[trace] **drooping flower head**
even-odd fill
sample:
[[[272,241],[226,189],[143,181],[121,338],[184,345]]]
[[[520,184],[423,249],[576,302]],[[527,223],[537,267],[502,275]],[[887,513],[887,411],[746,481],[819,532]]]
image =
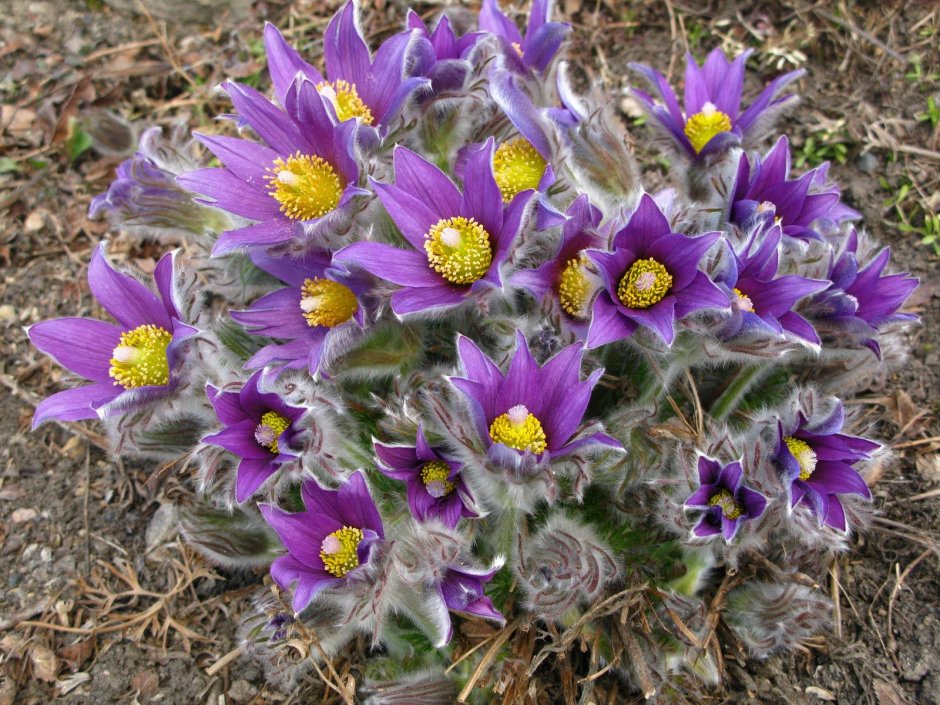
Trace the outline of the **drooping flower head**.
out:
[[[502,41],[505,59],[509,67],[518,73],[526,73],[530,71],[545,72],[558,52],[570,27],[567,23],[550,22],[552,0],[533,0],[524,37],[520,32],[515,23],[499,9],[498,0],[483,0],[479,18],[479,27],[497,37]]]
[[[209,198],[200,201],[257,223],[222,233],[213,250],[214,256],[239,248],[267,247],[299,239],[311,239],[329,232],[336,221],[341,219],[355,196],[369,193],[358,187],[359,168],[354,156],[355,122],[335,125],[312,82],[299,77],[285,97],[285,112],[278,108],[252,88],[235,82],[224,84],[239,115],[267,144],[225,136],[195,135],[225,166],[198,170],[178,176],[181,186]]]
[[[869,459],[871,452],[879,448],[879,444],[865,439],[840,433],[844,423],[844,411],[842,403],[838,402],[826,417],[812,424],[801,411],[793,422],[786,423],[782,420],[778,422],[778,436],[775,459],[783,473],[791,509],[802,505],[815,514],[820,523],[847,532],[846,516],[839,496],[843,494],[855,494],[870,500],[871,494],[866,482],[853,467],[856,462]]]
[[[288,553],[276,559],[271,567],[271,576],[283,590],[293,589],[293,609],[299,614],[320,590],[340,585],[360,568],[368,563],[375,544],[385,538],[381,518],[369,492],[362,471],[356,471],[336,490],[323,489],[315,480],[307,480],[300,491],[306,509],[296,513],[288,513],[271,504],[260,504],[259,508],[268,524],[276,531]]]
[[[708,56],[701,68],[692,56],[688,54],[685,76],[684,105],[680,107],[678,100],[665,77],[650,67],[642,64],[629,65],[644,75],[665,105],[657,105],[652,96],[634,88],[634,94],[648,112],[669,134],[679,147],[694,158],[724,149],[739,142],[752,143],[761,136],[756,132],[766,128],[770,115],[777,113],[797,98],[793,95],[776,98],[784,87],[802,75],[802,70],[787,73],[771,82],[760,94],[752,104],[742,111],[741,106],[745,63],[752,50],[747,50],[730,62],[721,50],[716,48]]]
[[[830,263],[828,277],[832,282],[830,287],[813,297],[809,310],[813,317],[823,323],[828,330],[848,335],[862,345],[869,347],[880,359],[880,347],[875,337],[879,329],[892,323],[918,320],[915,314],[899,313],[899,309],[918,286],[919,280],[906,274],[883,274],[890,260],[890,248],[883,248],[862,268],[858,258],[858,233],[853,229],[848,238],[845,250],[837,259],[834,255]]]
[[[472,65],[467,60],[483,33],[479,32],[469,32],[457,38],[445,13],[441,15],[433,31],[430,30],[420,16],[413,10],[409,9],[407,17],[407,26],[418,34],[413,48],[414,64],[412,71],[414,75],[428,77],[431,81],[431,93],[437,94],[447,91],[461,89]]]
[[[698,460],[699,488],[685,502],[685,506],[691,509],[703,509],[704,513],[693,529],[693,534],[701,538],[721,533],[726,542],[731,542],[745,521],[758,519],[764,512],[767,504],[767,498],[760,493],[747,487],[743,482],[744,473],[740,462],[734,462],[723,466],[718,461],[701,455]]]
[[[65,318],[43,321],[30,327],[27,332],[32,343],[67,369],[89,380],[92,384],[56,393],[38,405],[33,418],[33,428],[50,419],[69,421],[119,415],[171,394],[177,386],[184,356],[182,347],[198,330],[182,322],[177,302],[173,252],[163,255],[154,271],[155,293],[133,276],[115,270],[106,260],[102,243],[94,251],[88,270],[89,287],[96,300],[118,323],[81,318]]]
[[[741,155],[735,182],[734,194],[730,202],[729,220],[743,228],[753,227],[761,222],[780,224],[784,235],[797,238],[820,239],[819,229],[831,228],[843,222],[860,218],[860,214],[840,201],[841,192],[838,186],[828,181],[828,163],[820,166],[795,179],[790,179],[791,158],[787,136],[781,136],[770,151],[762,158],[757,155]]]
[[[505,624],[505,618],[494,606],[491,599],[485,595],[485,583],[489,582],[502,566],[502,562],[498,560],[495,567],[481,569],[457,564],[450,566],[438,586],[441,595],[447,608],[454,611],[478,616]]]
[[[758,232],[749,240],[740,254],[732,252],[724,271],[715,280],[727,288],[731,303],[731,317],[722,332],[722,337],[729,338],[746,331],[763,329],[777,335],[787,332],[814,344],[819,344],[819,338],[811,324],[793,310],[796,303],[805,297],[829,287],[828,281],[810,279],[795,275],[777,276],[779,261],[779,249],[782,233],[778,225],[766,232],[758,243]]]
[[[335,254],[335,260],[357,265],[378,277],[403,287],[391,295],[392,310],[399,315],[437,308],[453,307],[462,303],[471,295],[486,289],[503,287],[500,269],[519,230],[530,192],[522,193],[508,205],[504,204],[492,172],[493,140],[468,157],[463,194],[441,170],[410,150],[400,146],[394,152],[395,181],[393,185],[372,182],[382,203],[410,246],[407,250],[376,242],[356,242]]]
[[[211,385],[207,385],[206,394],[224,428],[203,438],[202,442],[224,448],[240,458],[236,478],[236,501],[242,503],[251,498],[268,478],[275,474],[281,465],[296,459],[300,451],[296,446],[296,437],[300,432],[297,423],[304,414],[304,409],[290,406],[276,393],[264,392],[260,390],[261,371],[252,375],[238,392],[223,391]]]
[[[524,335],[518,332],[516,350],[505,375],[469,338],[459,336],[458,347],[463,376],[450,378],[451,383],[467,397],[473,419],[483,443],[492,458],[513,460],[525,456],[544,459],[562,457],[590,444],[600,444],[620,449],[620,443],[605,434],[597,432],[577,437],[593,389],[604,370],[598,368],[585,380],[579,379],[584,346],[577,344],[568,346],[541,366],[533,359]]]
[[[295,49],[289,45],[274,25],[267,23],[264,34],[269,70],[277,99],[285,107],[290,99],[291,85],[299,75],[307,78],[341,123],[355,118],[363,126],[376,128],[380,134],[384,134],[407,100],[416,90],[431,83],[425,77],[404,77],[406,55],[413,36],[410,30],[388,38],[378,49],[373,60],[362,34],[356,24],[356,9],[353,1],[349,0],[331,20],[324,36],[326,78],[314,67],[302,59]]]
[[[307,369],[312,376],[316,374],[335,336],[342,336],[365,325],[365,317],[363,299],[368,290],[368,284],[333,264],[329,252],[309,249],[301,258],[273,257],[258,251],[251,254],[254,265],[288,285],[258,298],[246,311],[231,311],[231,316],[251,334],[279,339],[286,342],[268,344],[246,362],[247,369],[257,369],[270,366],[275,376],[288,369]]]
[[[612,252],[589,251],[590,258],[596,263],[604,286],[594,301],[593,312],[587,339],[587,347],[592,348],[629,337],[641,326],[651,329],[668,345],[674,341],[676,321],[695,311],[708,308],[728,308],[728,297],[698,267],[705,253],[720,236],[718,232],[692,237],[672,232],[668,221],[651,196],[644,193],[628,224],[614,235]]]
[[[374,440],[374,449],[379,462],[378,467],[387,476],[407,483],[407,495],[409,507],[413,516],[422,522],[434,517],[450,528],[454,528],[462,517],[474,517],[478,516],[471,508],[474,502],[472,496],[461,475],[462,464],[448,458],[442,449],[430,447],[420,424],[417,433],[415,446],[387,445]]]

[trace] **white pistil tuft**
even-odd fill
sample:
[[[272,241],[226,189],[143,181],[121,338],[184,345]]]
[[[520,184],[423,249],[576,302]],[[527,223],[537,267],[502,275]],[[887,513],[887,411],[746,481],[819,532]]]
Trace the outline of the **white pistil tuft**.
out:
[[[135,347],[131,346],[117,346],[113,352],[113,358],[119,362],[124,363],[133,363],[139,354],[139,350]]]
[[[300,305],[301,308],[306,314],[317,310],[321,305],[323,301],[323,296],[305,296],[301,298]]]
[[[332,555],[338,553],[342,548],[342,542],[334,535],[330,533],[323,541],[321,545],[321,552],[322,552],[328,555]]]
[[[525,405],[519,404],[509,409],[507,413],[510,423],[517,426],[523,424],[526,420],[529,414],[529,411]]]
[[[451,227],[446,227],[441,231],[440,238],[441,242],[447,246],[453,248],[455,248],[459,246],[462,240],[460,232],[456,229]]]
[[[645,272],[638,277],[635,283],[635,286],[638,291],[645,292],[652,288],[656,282],[656,275],[652,272]]]
[[[714,115],[717,111],[716,106],[712,102],[708,101],[702,107],[700,112],[706,116],[710,116]]]
[[[281,183],[288,186],[296,186],[300,183],[301,179],[299,176],[291,171],[285,169],[277,173],[277,180]]]

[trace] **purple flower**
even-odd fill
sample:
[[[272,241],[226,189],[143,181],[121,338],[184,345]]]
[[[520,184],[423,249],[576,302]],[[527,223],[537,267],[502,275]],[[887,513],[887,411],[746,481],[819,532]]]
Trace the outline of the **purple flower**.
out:
[[[874,338],[880,328],[890,323],[917,320],[918,316],[898,312],[900,308],[917,287],[920,281],[906,274],[882,274],[890,261],[890,248],[884,248],[862,269],[858,260],[858,236],[854,228],[849,236],[845,251],[837,259],[833,258],[830,264],[828,276],[832,283],[828,289],[816,295],[810,305],[810,312],[829,329],[847,333],[861,344],[869,348],[880,358],[880,346]]]
[[[89,380],[92,384],[56,393],[39,404],[33,418],[33,429],[48,419],[70,421],[122,414],[172,393],[178,384],[184,345],[198,330],[182,322],[176,298],[173,252],[166,254],[159,261],[153,274],[158,294],[154,293],[136,278],[114,270],[107,261],[102,243],[95,249],[88,270],[88,281],[92,294],[101,306],[118,321],[118,325],[93,319],[65,318],[43,321],[30,327],[27,332],[32,343],[67,369]]]
[[[744,521],[757,519],[764,513],[767,503],[766,496],[743,485],[743,470],[739,461],[723,466],[717,461],[701,455],[698,461],[698,470],[700,486],[685,502],[685,507],[705,510],[692,532],[695,536],[704,537],[721,533],[726,542],[732,541]]]
[[[432,33],[415,10],[408,10],[407,26],[418,34],[413,50],[414,65],[411,71],[414,75],[428,77],[431,81],[431,93],[436,94],[462,88],[471,67],[470,62],[465,59],[474,48],[483,32],[469,32],[460,37],[456,36],[446,15],[442,13]]]
[[[422,428],[419,424],[415,446],[387,445],[373,440],[374,449],[379,461],[378,468],[387,476],[407,483],[407,494],[409,507],[413,516],[423,522],[434,516],[450,528],[454,528],[462,517],[475,517],[479,516],[469,507],[473,504],[473,498],[461,475],[462,464],[446,457],[440,448],[430,448]]]
[[[828,182],[828,163],[808,172],[798,179],[790,179],[791,158],[787,137],[781,136],[765,157],[741,155],[729,215],[730,221],[744,228],[771,222],[781,225],[785,235],[797,238],[821,239],[818,229],[829,228],[845,221],[861,218],[860,214],[840,201],[841,192],[837,185]]]
[[[622,448],[616,440],[602,433],[594,433],[575,438],[589,402],[593,388],[603,373],[602,369],[595,370],[584,382],[579,379],[584,346],[577,344],[568,346],[540,367],[533,358],[524,335],[517,331],[517,347],[507,373],[503,374],[492,360],[485,356],[469,338],[459,336],[458,347],[464,377],[451,377],[450,382],[467,397],[475,424],[491,458],[512,460],[528,456],[539,460],[565,456],[587,445],[600,444],[616,448]]]
[[[728,308],[728,297],[698,267],[700,260],[721,234],[716,232],[694,238],[672,232],[668,221],[651,196],[645,193],[626,227],[615,233],[612,252],[589,251],[590,258],[597,264],[604,287],[594,301],[593,312],[587,339],[587,347],[592,348],[629,337],[641,326],[652,329],[670,346],[675,336],[675,322],[692,312],[708,308]]]
[[[207,384],[206,394],[224,428],[220,431],[202,438],[202,442],[224,448],[241,459],[237,470],[236,487],[236,501],[242,503],[250,499],[266,480],[278,470],[279,466],[296,458],[299,454],[294,447],[296,437],[300,431],[296,425],[304,413],[304,409],[291,406],[282,400],[278,394],[262,392],[259,387],[261,375],[260,371],[250,377],[239,392],[225,392]]]
[[[792,310],[796,302],[829,286],[829,281],[809,279],[794,275],[777,276],[779,255],[778,248],[783,235],[779,226],[773,226],[764,236],[761,242],[757,245],[758,232],[749,241],[740,255],[732,252],[725,271],[715,280],[726,287],[731,301],[731,317],[722,332],[722,337],[729,338],[735,336],[746,330],[763,329],[779,335],[785,331],[818,345],[820,341],[812,325],[804,318]]]
[[[847,493],[859,495],[870,500],[871,494],[866,482],[853,467],[855,462],[871,458],[870,453],[880,447],[877,443],[861,438],[840,433],[844,423],[844,406],[839,402],[826,419],[812,425],[803,413],[799,412],[793,424],[778,423],[778,440],[774,457],[784,474],[790,507],[806,506],[816,515],[821,523],[843,531],[847,530],[846,516],[839,495]]]
[[[497,0],[483,0],[479,18],[480,28],[498,37],[502,41],[505,58],[510,68],[519,73],[526,73],[532,70],[544,73],[559,50],[570,28],[567,23],[550,22],[551,8],[551,0],[533,0],[524,37],[511,19],[501,12]]]
[[[602,218],[601,212],[591,204],[586,194],[581,194],[569,207],[558,249],[553,258],[536,269],[516,271],[511,278],[511,284],[527,289],[540,301],[548,300],[552,310],[561,310],[564,323],[582,340],[586,338],[591,314],[591,302],[602,284],[588,258],[586,251],[603,246],[603,240],[595,231]]]
[[[501,567],[501,561],[493,569],[478,569],[456,565],[450,566],[438,586],[441,595],[448,609],[459,612],[478,615],[486,619],[495,620],[501,624],[505,623],[505,618],[494,606],[490,598],[486,597],[484,584],[490,580]]]
[[[753,142],[755,133],[765,128],[768,122],[768,113],[777,113],[797,97],[793,95],[776,98],[785,86],[805,73],[801,70],[788,73],[772,81],[748,108],[741,112],[741,105],[745,63],[752,50],[747,50],[730,63],[720,49],[714,49],[701,68],[691,55],[687,56],[683,110],[664,76],[650,67],[642,64],[629,64],[632,68],[642,73],[666,105],[657,105],[651,95],[633,88],[634,94],[650,114],[690,156],[695,157],[724,149],[743,140]]]
[[[330,21],[324,37],[326,78],[314,67],[305,61],[286,41],[274,25],[266,24],[264,35],[270,75],[278,101],[286,107],[290,99],[291,85],[299,75],[310,81],[341,123],[356,118],[364,126],[373,126],[383,135],[410,95],[419,88],[431,84],[425,77],[403,77],[405,57],[414,34],[410,30],[392,36],[381,45],[373,60],[363,36],[355,24],[355,3],[349,0]]]
[[[242,247],[267,247],[300,238],[313,238],[326,232],[343,216],[353,197],[369,193],[358,187],[359,169],[354,157],[355,123],[334,124],[313,84],[300,77],[286,96],[284,113],[251,87],[235,83],[224,84],[239,115],[268,145],[226,136],[196,135],[225,167],[201,169],[181,175],[178,180],[185,188],[208,197],[199,201],[257,222],[246,227],[222,233],[213,250],[214,256]]]
[[[257,299],[246,311],[231,311],[232,318],[245,327],[248,333],[280,339],[287,342],[267,345],[250,358],[246,364],[246,369],[256,369],[273,365],[275,376],[288,369],[307,369],[310,375],[315,375],[334,337],[342,336],[365,325],[362,299],[369,288],[361,279],[350,276],[332,264],[329,252],[309,249],[301,258],[275,257],[259,252],[252,252],[252,260],[256,266],[287,284],[285,288],[278,289]]]
[[[279,557],[271,566],[271,576],[282,589],[287,590],[293,585],[293,609],[299,614],[320,590],[342,584],[362,566],[368,563],[374,544],[385,538],[381,518],[369,492],[362,471],[357,471],[336,490],[323,489],[315,480],[307,480],[300,491],[306,510],[295,513],[288,513],[271,504],[260,504],[259,508],[268,524],[277,532],[287,551],[287,555]]]
[[[463,194],[442,171],[410,150],[400,146],[394,151],[395,185],[372,182],[381,201],[412,249],[403,249],[375,242],[358,242],[347,246],[334,256],[335,261],[352,263],[381,278],[401,286],[390,298],[393,311],[400,315],[436,308],[452,307],[463,303],[471,294],[502,285],[500,269],[519,230],[530,192],[523,193],[505,206],[492,173],[493,141],[489,140],[482,148],[472,153],[468,159]]]

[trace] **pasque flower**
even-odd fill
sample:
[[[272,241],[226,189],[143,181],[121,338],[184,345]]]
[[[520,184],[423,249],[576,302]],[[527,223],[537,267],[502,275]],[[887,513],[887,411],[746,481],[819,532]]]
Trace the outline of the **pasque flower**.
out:
[[[266,480],[276,473],[280,465],[296,459],[300,451],[295,445],[297,436],[300,432],[297,423],[304,414],[304,409],[289,405],[276,393],[264,392],[260,389],[261,371],[252,375],[238,392],[222,391],[214,386],[207,385],[206,394],[224,428],[203,438],[204,443],[222,447],[240,458],[236,478],[236,501],[240,503],[249,500]]]
[[[767,499],[764,495],[746,486],[743,482],[744,473],[740,462],[734,462],[723,466],[719,461],[700,455],[698,462],[699,488],[684,502],[687,508],[704,510],[700,519],[693,529],[693,534],[701,538],[721,533],[726,542],[731,542],[739,530],[743,522],[759,518],[766,509]]]
[[[716,232],[694,237],[673,233],[667,220],[651,196],[644,194],[626,226],[614,235],[612,252],[588,251],[589,258],[596,264],[603,282],[603,288],[594,301],[592,317],[587,337],[587,347],[592,348],[629,337],[641,326],[651,329],[669,345],[675,337],[675,322],[692,312],[708,308],[728,308],[728,297],[698,267],[705,253],[721,235]]]
[[[276,531],[288,553],[276,559],[271,567],[271,576],[283,590],[293,589],[292,605],[295,612],[301,612],[320,590],[340,585],[368,563],[375,544],[385,538],[381,518],[367,487],[362,471],[356,471],[336,490],[325,489],[312,479],[306,481],[300,489],[305,511],[290,513],[270,504],[260,504],[259,508],[268,524]]]
[[[576,437],[593,390],[603,371],[599,368],[582,381],[579,376],[584,347],[580,344],[568,346],[541,366],[533,359],[524,335],[518,332],[516,350],[505,375],[468,337],[459,336],[458,348],[463,376],[450,378],[450,382],[468,398],[472,416],[483,443],[493,457],[533,456],[537,458],[562,457],[590,444],[599,444],[620,449],[620,444],[608,435],[598,432]]]
[[[666,130],[678,146],[694,157],[717,151],[744,140],[753,142],[753,134],[766,127],[769,112],[775,113],[797,98],[792,95],[776,98],[784,87],[805,73],[801,70],[788,73],[773,80],[747,109],[741,110],[745,63],[752,50],[747,50],[730,62],[720,49],[715,48],[708,56],[701,68],[692,56],[688,55],[685,76],[684,103],[682,107],[665,77],[650,67],[642,64],[629,65],[644,75],[665,105],[657,105],[652,96],[634,88],[634,94],[653,118]]]
[[[492,171],[493,140],[468,156],[463,194],[442,171],[412,151],[400,146],[394,152],[395,181],[393,185],[371,182],[382,203],[410,246],[408,250],[377,242],[356,242],[342,249],[334,257],[335,261],[352,264],[402,287],[391,295],[392,310],[399,315],[461,304],[470,295],[485,289],[502,286],[500,269],[519,230],[528,199],[521,195],[505,205]]]
[[[59,392],[39,403],[33,418],[33,428],[50,419],[67,421],[119,415],[172,393],[177,385],[183,361],[184,345],[198,330],[182,322],[176,298],[173,253],[168,253],[161,258],[154,271],[155,293],[133,276],[116,271],[107,261],[102,243],[94,250],[88,271],[88,284],[95,299],[118,323],[82,318],[64,318],[44,321],[31,326],[27,332],[32,343],[67,369],[89,380],[92,384]]]
[[[495,568],[475,568],[456,564],[449,567],[438,587],[445,604],[449,610],[475,615],[501,623],[505,623],[505,618],[494,606],[491,599],[485,595],[485,585],[501,567],[501,562],[498,562]]]
[[[483,33],[479,32],[469,32],[457,38],[446,14],[441,15],[433,31],[429,30],[422,18],[413,10],[409,9],[407,17],[407,26],[418,33],[413,49],[414,64],[411,71],[414,75],[428,77],[431,81],[431,91],[436,94],[461,88],[471,67],[468,58]]]
[[[479,18],[480,28],[498,37],[503,44],[505,60],[510,68],[521,73],[530,71],[545,72],[558,52],[570,27],[567,23],[550,22],[552,0],[533,0],[528,19],[524,36],[520,32],[515,23],[499,9],[498,0],[483,0]]]
[[[264,34],[269,69],[277,98],[285,108],[289,101],[292,84],[299,75],[309,80],[340,122],[357,119],[362,126],[371,126],[384,133],[412,93],[431,82],[424,77],[404,77],[406,53],[413,38],[411,31],[402,32],[387,39],[378,49],[373,60],[361,32],[356,25],[354,3],[349,0],[331,20],[324,36],[326,78],[314,67],[302,59],[295,49],[288,44],[274,25],[267,23]]]
[[[787,137],[781,136],[770,151],[763,157],[741,154],[729,214],[730,221],[742,227],[753,227],[763,223],[775,222],[782,227],[783,234],[797,238],[820,239],[819,229],[837,225],[845,221],[860,218],[860,214],[840,201],[841,193],[838,186],[828,181],[828,163],[814,169],[796,179],[790,179],[791,159]]]
[[[842,403],[838,402],[827,417],[813,423],[800,411],[793,422],[786,423],[782,420],[778,422],[778,436],[775,458],[783,473],[790,507],[805,506],[816,515],[820,523],[844,531],[848,529],[840,494],[855,494],[871,500],[871,493],[866,483],[853,466],[856,462],[869,459],[871,452],[879,448],[879,444],[865,439],[840,433],[844,423],[844,411]]]
[[[202,169],[180,175],[177,181],[186,188],[209,198],[199,200],[228,212],[257,222],[249,226],[222,233],[213,250],[214,256],[239,248],[266,247],[300,239],[310,239],[329,230],[331,225],[349,206],[355,196],[369,193],[358,187],[359,168],[354,156],[356,123],[334,124],[313,83],[299,76],[287,94],[283,112],[251,87],[235,83],[224,84],[240,117],[265,141],[266,145],[243,139],[224,136],[195,135],[223,163],[224,167]]]
[[[262,252],[252,252],[252,261],[258,267],[288,285],[258,298],[247,310],[231,312],[231,316],[251,334],[275,338],[286,342],[267,344],[247,361],[246,369],[270,367],[276,376],[287,369],[307,369],[312,376],[318,372],[324,352],[328,350],[333,338],[363,326],[365,322],[363,299],[368,290],[368,284],[333,264],[329,251],[310,249],[301,257],[273,257]]]
[[[473,498],[461,475],[462,464],[447,457],[443,449],[430,447],[424,434],[423,427],[419,424],[415,446],[383,444],[377,441],[373,442],[379,469],[387,476],[407,483],[407,495],[409,507],[413,516],[422,522],[434,517],[450,528],[454,528],[462,517],[477,517],[476,513],[471,509]]]

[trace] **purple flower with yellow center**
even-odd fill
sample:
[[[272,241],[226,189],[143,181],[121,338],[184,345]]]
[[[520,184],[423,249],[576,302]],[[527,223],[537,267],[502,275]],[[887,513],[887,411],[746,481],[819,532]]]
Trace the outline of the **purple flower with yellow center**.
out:
[[[481,569],[458,565],[450,566],[438,586],[441,596],[448,609],[458,612],[475,615],[501,623],[505,623],[505,618],[494,606],[491,599],[485,595],[485,585],[500,569],[502,562],[498,561],[496,567],[489,569]]]
[[[715,48],[708,56],[701,68],[692,56],[688,55],[685,75],[684,106],[680,106],[677,98],[665,77],[650,67],[642,64],[629,64],[632,68],[644,75],[665,105],[657,105],[651,95],[633,88],[635,95],[650,115],[665,129],[675,142],[693,158],[724,149],[743,141],[752,143],[755,134],[768,124],[768,113],[777,113],[798,98],[792,94],[777,99],[778,94],[790,83],[803,75],[804,71],[800,70],[785,74],[773,80],[745,110],[741,110],[745,63],[752,50],[747,50],[730,62],[720,49]]]
[[[707,537],[721,533],[726,542],[731,542],[745,521],[758,519],[764,512],[767,504],[767,498],[760,493],[747,487],[743,482],[743,469],[740,462],[734,462],[723,466],[718,461],[701,455],[698,460],[699,488],[684,502],[687,508],[705,510],[700,519],[693,529],[693,535],[700,537]]]
[[[516,271],[511,278],[511,284],[527,289],[540,301],[549,300],[553,308],[558,308],[563,312],[565,324],[581,339],[586,338],[591,314],[591,302],[603,284],[587,255],[587,251],[603,246],[604,240],[595,231],[602,218],[601,212],[591,204],[586,194],[581,194],[572,204],[566,213],[567,219],[562,229],[562,237],[557,251],[552,259],[535,269]]]
[[[312,376],[316,374],[334,336],[340,336],[364,326],[365,320],[362,300],[369,286],[359,278],[351,276],[333,264],[329,252],[309,249],[302,257],[273,257],[260,252],[252,252],[252,260],[256,266],[288,285],[258,298],[246,311],[231,311],[231,316],[251,334],[279,339],[287,342],[268,344],[246,362],[247,370],[272,366],[275,376],[288,369],[307,369]]]
[[[445,14],[441,15],[433,31],[429,30],[422,18],[413,10],[408,10],[407,27],[417,32],[418,37],[413,49],[414,65],[411,71],[414,75],[428,77],[431,81],[432,93],[437,94],[443,92],[462,88],[472,65],[467,59],[483,34],[479,32],[469,32],[459,37],[455,35],[449,19]]]
[[[592,348],[629,337],[641,326],[653,330],[668,346],[674,341],[676,321],[695,311],[710,308],[728,308],[728,297],[698,267],[705,253],[720,236],[717,232],[692,237],[672,232],[668,221],[650,195],[644,194],[626,226],[614,235],[612,252],[589,251],[589,256],[596,264],[603,282],[603,288],[594,300],[592,317],[587,337],[587,347]]]
[[[260,504],[259,508],[268,524],[276,531],[288,553],[276,559],[271,567],[271,576],[283,590],[293,590],[292,607],[299,614],[321,590],[341,585],[368,563],[373,549],[384,537],[382,521],[365,481],[362,471],[357,471],[336,490],[325,489],[312,479],[306,481],[300,490],[305,510],[290,514],[271,504]]]
[[[848,530],[845,514],[839,494],[855,494],[870,500],[871,494],[867,484],[853,466],[857,461],[870,459],[871,452],[879,448],[879,444],[862,438],[839,433],[844,425],[844,406],[839,402],[826,418],[812,425],[803,413],[799,412],[794,423],[778,422],[778,440],[774,457],[783,472],[790,508],[805,506],[816,515],[820,523],[844,531]]]
[[[311,239],[329,231],[334,222],[341,219],[354,197],[369,193],[358,187],[359,169],[354,156],[355,122],[335,125],[312,82],[299,78],[285,97],[285,113],[249,86],[235,83],[224,84],[239,115],[268,144],[264,145],[248,140],[224,136],[195,135],[223,163],[224,167],[202,169],[180,175],[177,181],[186,188],[209,198],[199,201],[257,222],[246,227],[221,233],[212,252],[215,256],[238,248],[267,247],[299,239]]]
[[[407,494],[409,507],[413,516],[422,522],[434,517],[450,528],[454,528],[462,517],[475,517],[479,516],[470,508],[474,500],[461,475],[462,464],[448,458],[440,448],[431,448],[419,424],[416,438],[416,446],[389,445],[374,441],[373,445],[379,462],[378,467],[387,476],[407,483]]]
[[[840,201],[841,192],[838,186],[828,181],[828,162],[796,179],[790,179],[791,159],[787,137],[781,136],[770,151],[763,157],[742,155],[739,162],[733,196],[730,202],[729,220],[745,229],[770,221],[780,225],[785,235],[797,238],[822,239],[818,230],[837,226],[843,222],[860,218],[860,214]]]
[[[828,276],[832,283],[828,289],[815,296],[809,305],[809,311],[815,319],[831,330],[847,332],[881,358],[880,344],[874,338],[880,328],[891,323],[918,320],[917,315],[899,313],[899,309],[918,286],[919,280],[906,273],[883,274],[890,260],[890,248],[883,248],[862,268],[858,259],[858,233],[853,229],[850,234],[844,252],[837,258],[833,257],[830,263]]]
[[[716,281],[727,288],[731,299],[731,316],[721,335],[727,339],[748,330],[763,329],[778,335],[787,332],[818,345],[820,340],[812,325],[792,309],[799,300],[829,287],[829,281],[809,279],[795,275],[777,276],[779,261],[779,247],[782,236],[781,228],[777,226],[770,228],[757,245],[757,234],[746,244],[741,254],[732,253],[724,272],[716,276]]]
[[[524,37],[520,32],[513,20],[507,17],[499,8],[498,0],[483,0],[479,18],[479,25],[481,29],[494,35],[500,39],[503,45],[505,58],[509,67],[519,73],[526,73],[530,71],[545,72],[558,52],[570,28],[567,23],[550,22],[551,10],[551,0],[533,0]]]
[[[529,198],[521,195],[505,206],[492,172],[493,140],[468,156],[463,194],[439,168],[407,149],[398,145],[394,151],[395,183],[390,185],[372,181],[379,198],[411,248],[403,249],[377,242],[358,242],[349,245],[334,255],[334,261],[354,264],[378,277],[403,287],[391,295],[391,308],[398,315],[459,305],[472,295],[490,288],[502,288],[500,269],[519,230]]]
[[[224,428],[203,438],[201,442],[221,447],[240,458],[236,476],[236,501],[242,503],[251,498],[270,476],[275,474],[281,465],[296,459],[299,451],[294,447],[296,438],[300,431],[296,424],[304,414],[304,409],[288,405],[278,394],[262,392],[259,386],[261,375],[260,371],[250,377],[239,392],[226,392],[208,384],[206,394]]]
[[[594,388],[604,369],[594,370],[585,381],[579,378],[584,346],[580,344],[569,345],[541,366],[533,359],[524,335],[517,331],[517,346],[506,375],[469,338],[459,336],[458,349],[464,377],[451,377],[450,382],[468,398],[473,419],[489,456],[493,459],[516,459],[527,456],[541,460],[566,456],[588,445],[599,444],[620,449],[620,443],[606,434],[598,432],[576,437]]]
[[[414,35],[410,30],[390,37],[379,47],[373,60],[362,34],[356,25],[354,2],[349,0],[330,21],[324,37],[326,77],[299,56],[297,51],[287,43],[275,26],[269,23],[265,27],[264,37],[271,78],[278,101],[286,107],[289,102],[292,84],[300,74],[309,81],[340,122],[356,119],[362,126],[377,128],[383,134],[410,96],[418,89],[431,83],[428,79],[420,77],[404,77],[405,58]]]
[[[119,324],[84,318],[65,318],[43,321],[28,328],[27,333],[32,343],[67,369],[89,380],[92,384],[58,392],[38,404],[33,419],[33,428],[50,419],[70,421],[119,415],[171,394],[177,386],[183,359],[183,346],[198,330],[182,322],[177,300],[173,253],[163,255],[153,273],[157,294],[133,276],[116,271],[107,261],[102,243],[94,251],[88,270],[88,281],[92,294],[105,311],[115,318]]]

